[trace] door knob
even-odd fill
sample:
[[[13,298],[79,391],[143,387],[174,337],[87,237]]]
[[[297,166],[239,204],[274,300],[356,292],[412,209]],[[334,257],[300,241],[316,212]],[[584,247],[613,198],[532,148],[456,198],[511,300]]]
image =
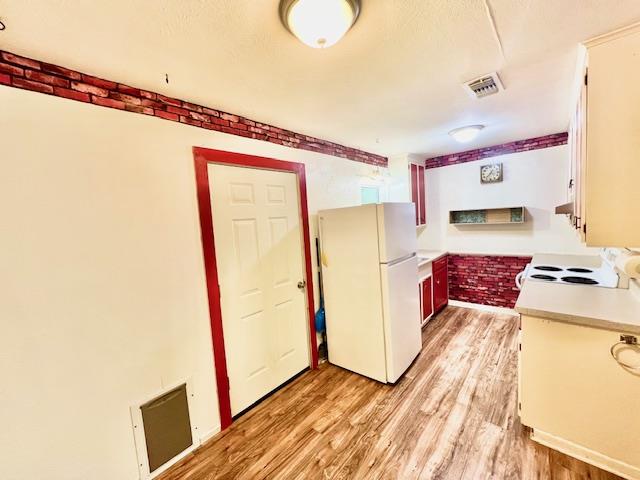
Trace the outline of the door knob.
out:
[[[306,287],[306,281],[302,280],[298,282],[297,287],[302,290],[303,289]]]

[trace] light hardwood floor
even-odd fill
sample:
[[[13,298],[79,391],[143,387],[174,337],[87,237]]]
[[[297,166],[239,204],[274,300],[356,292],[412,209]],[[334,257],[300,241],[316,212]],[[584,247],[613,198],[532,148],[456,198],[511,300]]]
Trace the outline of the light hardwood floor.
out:
[[[516,415],[517,317],[450,307],[432,320],[423,331],[423,350],[405,376],[394,386],[387,386],[328,364],[305,374],[243,416],[228,429],[160,477],[164,480],[239,479],[542,479],[608,480],[620,478],[531,442]]]

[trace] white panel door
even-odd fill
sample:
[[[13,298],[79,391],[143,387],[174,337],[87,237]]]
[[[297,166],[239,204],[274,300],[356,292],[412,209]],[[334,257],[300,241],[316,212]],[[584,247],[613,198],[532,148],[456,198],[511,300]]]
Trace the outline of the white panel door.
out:
[[[310,365],[308,320],[306,310],[306,291],[297,287],[299,282],[305,279],[297,176],[291,173],[212,164],[208,166],[217,263],[221,297],[221,305],[232,414],[237,414]]]

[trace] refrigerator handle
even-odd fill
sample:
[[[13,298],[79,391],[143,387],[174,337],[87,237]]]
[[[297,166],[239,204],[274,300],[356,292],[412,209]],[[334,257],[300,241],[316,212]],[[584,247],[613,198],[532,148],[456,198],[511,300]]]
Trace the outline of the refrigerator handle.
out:
[[[416,253],[415,252],[405,256],[387,263],[382,263],[388,266],[392,266],[403,262],[412,258],[416,257]]]

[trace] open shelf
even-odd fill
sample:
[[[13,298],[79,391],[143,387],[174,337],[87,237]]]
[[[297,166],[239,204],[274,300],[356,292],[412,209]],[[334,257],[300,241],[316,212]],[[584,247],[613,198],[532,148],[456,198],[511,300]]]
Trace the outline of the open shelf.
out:
[[[483,209],[455,210],[449,212],[449,223],[452,225],[493,225],[516,224],[521,224],[525,222],[525,207],[510,207],[506,208],[489,208]]]

